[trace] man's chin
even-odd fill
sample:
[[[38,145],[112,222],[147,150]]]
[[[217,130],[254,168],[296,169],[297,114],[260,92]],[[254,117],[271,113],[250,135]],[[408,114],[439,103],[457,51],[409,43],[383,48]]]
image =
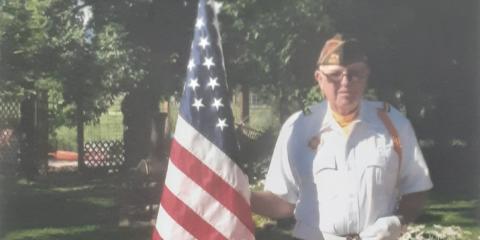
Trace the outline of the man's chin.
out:
[[[350,112],[355,110],[358,107],[359,103],[360,102],[353,99],[347,98],[343,98],[345,99],[339,99],[339,101],[337,101],[337,106],[340,110],[341,109],[346,112]]]

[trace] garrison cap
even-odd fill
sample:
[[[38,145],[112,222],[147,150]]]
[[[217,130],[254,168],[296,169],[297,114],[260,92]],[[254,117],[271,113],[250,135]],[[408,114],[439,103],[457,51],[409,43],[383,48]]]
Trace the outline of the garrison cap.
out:
[[[367,62],[367,56],[366,51],[364,47],[357,39],[353,38],[346,38],[341,34],[337,34],[328,40],[327,40],[321,51],[320,55],[317,62],[317,66],[324,65],[347,65],[351,64],[355,62]]]

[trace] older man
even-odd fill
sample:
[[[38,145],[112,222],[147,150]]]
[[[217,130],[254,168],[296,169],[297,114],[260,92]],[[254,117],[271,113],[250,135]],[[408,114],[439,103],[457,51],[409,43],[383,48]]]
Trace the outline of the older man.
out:
[[[363,97],[370,71],[365,50],[357,40],[345,38],[338,34],[326,42],[320,54],[314,76],[326,100],[310,108],[311,112],[307,114],[300,112],[293,114],[283,125],[277,141],[265,183],[265,191],[252,193],[251,203],[253,212],[276,219],[295,216],[296,222],[292,235],[300,239],[349,239],[380,240],[399,239],[402,226],[414,220],[422,209],[427,191],[433,187],[427,167],[410,122],[398,111],[385,103],[364,100]]]

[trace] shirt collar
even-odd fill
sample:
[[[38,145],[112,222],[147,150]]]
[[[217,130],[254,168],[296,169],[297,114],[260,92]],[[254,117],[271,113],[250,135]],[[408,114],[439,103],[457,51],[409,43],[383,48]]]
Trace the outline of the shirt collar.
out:
[[[378,123],[379,122],[374,120],[376,120],[376,108],[370,108],[368,107],[369,103],[367,101],[363,100],[360,102],[359,109],[359,113],[357,119],[353,120],[352,124],[365,124],[372,127],[377,127]],[[320,132],[322,132],[328,129],[335,129],[340,128],[333,116],[333,114],[328,102],[326,102],[326,108],[325,115],[323,119],[322,126],[320,130]]]

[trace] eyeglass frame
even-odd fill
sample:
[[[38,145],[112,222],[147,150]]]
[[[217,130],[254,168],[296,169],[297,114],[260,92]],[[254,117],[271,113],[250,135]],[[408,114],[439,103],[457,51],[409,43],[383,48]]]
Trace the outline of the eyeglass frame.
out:
[[[357,73],[356,74],[352,74],[348,69],[346,69],[340,72],[337,80],[337,77],[336,77],[331,76],[334,74],[328,74],[323,71],[319,68],[318,71],[322,73],[326,77],[329,82],[338,83],[340,83],[345,75],[347,78],[347,80],[354,82],[358,82],[366,80],[368,77],[368,73],[364,74],[361,74],[361,75]],[[336,72],[335,75],[337,74]]]

